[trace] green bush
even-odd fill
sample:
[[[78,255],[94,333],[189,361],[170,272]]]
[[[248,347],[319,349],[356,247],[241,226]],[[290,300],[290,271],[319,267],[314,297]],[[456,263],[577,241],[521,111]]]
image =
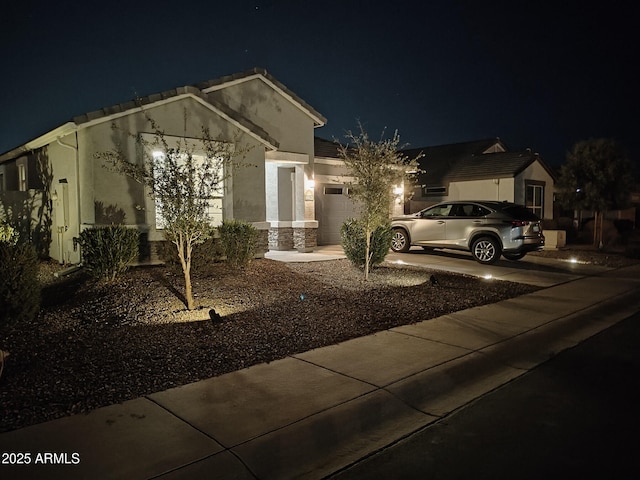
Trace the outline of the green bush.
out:
[[[8,321],[15,322],[32,320],[38,312],[40,305],[41,289],[38,279],[39,265],[36,252],[32,245],[23,243],[15,244],[0,240],[0,320],[4,323]]]
[[[250,224],[246,222],[238,220],[224,220],[221,226],[217,227],[220,235],[220,243],[225,256],[227,263],[235,267],[243,267],[249,264],[254,257],[257,247],[258,233],[257,229]]]
[[[117,276],[125,272],[131,262],[137,259],[138,255],[139,234],[137,230],[116,225],[112,226],[88,229],[80,233],[79,240],[85,269],[94,277],[114,282]]]
[[[366,258],[366,240],[364,228],[361,222],[356,219],[350,218],[343,223],[341,230],[342,245],[346,256],[355,266],[364,267]],[[371,268],[383,262],[390,248],[392,236],[392,231],[390,225],[386,225],[376,228],[371,235],[370,252],[371,256],[370,263]]]

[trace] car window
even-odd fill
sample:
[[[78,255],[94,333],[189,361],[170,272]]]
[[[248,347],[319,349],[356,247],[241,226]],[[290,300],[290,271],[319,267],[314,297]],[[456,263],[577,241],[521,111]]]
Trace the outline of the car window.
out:
[[[472,207],[471,216],[476,217],[482,217],[488,215],[491,211],[481,206],[473,204]]]
[[[512,217],[519,220],[530,221],[538,221],[539,217],[535,215],[532,211],[527,208],[523,206],[516,205],[512,205],[505,208],[502,210]]]
[[[452,216],[463,217],[479,217],[487,215],[490,211],[478,205],[474,204],[457,204],[453,206],[451,213]]]
[[[445,204],[443,205],[439,205],[432,207],[426,209],[421,212],[421,217],[433,217],[448,216],[451,214],[452,204]]]

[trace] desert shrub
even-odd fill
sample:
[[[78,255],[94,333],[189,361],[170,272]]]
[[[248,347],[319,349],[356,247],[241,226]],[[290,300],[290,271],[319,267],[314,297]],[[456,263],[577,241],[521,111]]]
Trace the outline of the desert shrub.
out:
[[[137,230],[127,228],[123,226],[110,226],[84,230],[79,237],[79,242],[82,252],[84,266],[88,273],[95,277],[114,282],[117,276],[125,272],[129,264],[137,258],[138,254],[139,234]]]
[[[342,245],[346,256],[355,266],[364,267],[365,263],[366,247],[366,238],[364,228],[361,222],[356,219],[350,218],[342,224],[341,231]],[[371,253],[370,265],[373,267],[383,262],[390,248],[392,236],[392,231],[390,225],[385,225],[376,228],[371,234],[370,255]]]
[[[240,220],[224,220],[222,224],[217,228],[220,236],[220,243],[223,252],[226,257],[226,262],[235,267],[243,267],[249,264],[254,257],[257,247],[258,233],[257,229],[250,224]]]
[[[19,232],[15,229],[9,224],[5,222],[0,220],[0,242],[5,242],[14,245],[18,242],[19,236]]]
[[[39,263],[35,249],[32,245],[23,243],[15,244],[5,241],[0,241],[0,317],[1,323],[27,321],[34,318],[40,308],[41,289],[38,278]]]

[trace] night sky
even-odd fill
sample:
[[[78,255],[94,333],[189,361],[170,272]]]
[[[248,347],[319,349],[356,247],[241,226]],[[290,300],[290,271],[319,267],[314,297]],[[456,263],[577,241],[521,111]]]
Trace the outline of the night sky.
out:
[[[640,160],[639,2],[442,1],[258,0],[155,2],[83,2],[22,0],[0,7],[0,153],[16,147],[70,120],[73,116],[179,86],[192,84],[261,66],[327,118],[327,125],[315,131],[318,136],[344,141],[344,130],[356,130],[358,119],[373,138],[398,130],[403,142],[416,148],[499,136],[512,149],[532,148],[553,166],[563,163],[566,153],[576,141],[594,137],[611,137],[619,141],[637,165]]]

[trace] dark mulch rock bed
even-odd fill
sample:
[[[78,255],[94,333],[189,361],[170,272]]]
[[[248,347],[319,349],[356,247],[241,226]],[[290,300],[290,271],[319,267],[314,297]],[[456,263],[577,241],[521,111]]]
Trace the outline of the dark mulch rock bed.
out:
[[[222,264],[214,264],[193,276],[198,309],[189,312],[184,310],[181,273],[164,266],[131,268],[117,283],[103,284],[90,279],[80,272],[56,280],[50,274],[44,275],[43,307],[34,322],[0,330],[0,347],[10,353],[0,385],[0,431],[7,431],[67,415],[80,413],[166,389],[401,325],[427,320],[455,311],[502,300],[535,291],[536,287],[501,281],[489,281],[469,276],[387,265],[377,268],[365,284],[362,273],[345,260],[289,264],[264,259],[255,261],[244,271],[234,271]],[[211,321],[209,315],[211,308],[222,314],[222,321]],[[439,284],[435,286],[428,279],[433,272]],[[43,265],[43,271],[56,270],[57,266]]]

